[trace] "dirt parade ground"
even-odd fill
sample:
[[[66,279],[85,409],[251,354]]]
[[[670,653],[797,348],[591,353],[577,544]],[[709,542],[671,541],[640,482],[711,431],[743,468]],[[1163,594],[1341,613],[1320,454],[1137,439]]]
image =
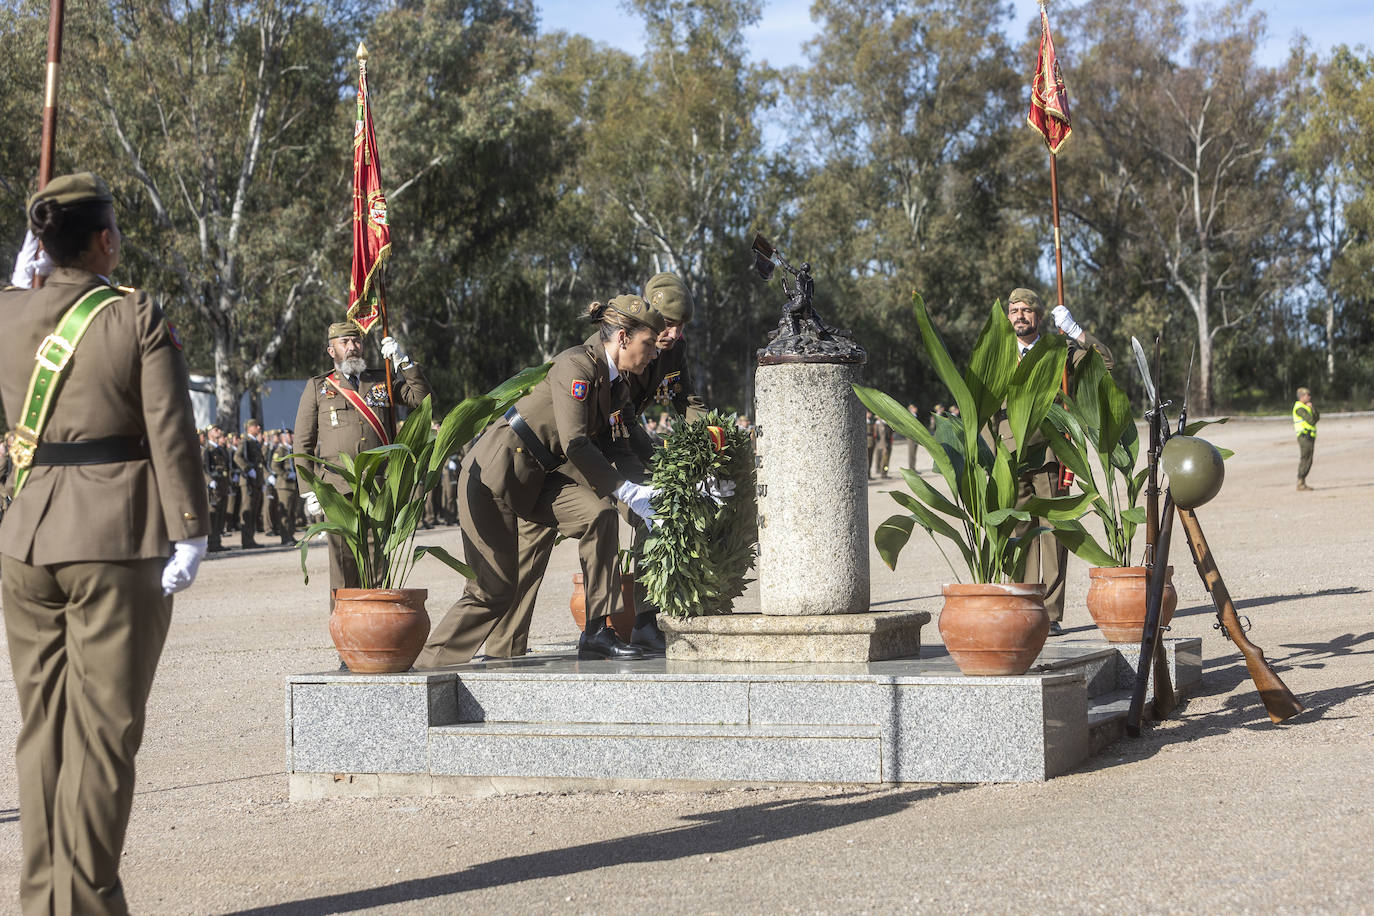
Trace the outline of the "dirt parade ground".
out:
[[[1123,739],[1072,773],[1039,785],[917,785],[883,789],[815,785],[633,794],[594,792],[474,798],[332,799],[290,803],[284,769],[284,677],[337,667],[327,630],[326,558],[323,549],[310,553],[311,583],[303,586],[296,550],[233,551],[207,560],[194,587],[176,598],[172,628],[153,692],[122,873],[133,911],[146,914],[259,913],[267,914],[515,912],[1370,912],[1374,905],[1374,567],[1374,481],[1367,455],[1374,438],[1374,414],[1323,417],[1309,492],[1295,492],[1297,450],[1288,418],[1237,422],[1210,430],[1212,441],[1235,450],[1221,495],[1198,513],[1241,614],[1254,622],[1250,633],[1309,711],[1279,727],[1268,722],[1238,652],[1213,626],[1215,616],[1178,535],[1174,560],[1180,603],[1170,636],[1203,637],[1204,679],[1198,695],[1139,739]],[[949,570],[929,538],[918,537],[892,573],[872,553],[874,605],[937,611]],[[568,643],[576,636],[567,608],[577,545],[562,543],[545,580],[533,629],[534,644]],[[16,777],[10,756],[0,772],[0,896],[15,912],[20,851]],[[424,560],[410,584],[430,588],[429,611],[436,620],[460,593],[462,581],[436,562]],[[1072,636],[1089,634],[1086,566],[1075,558],[1070,565],[1066,627]],[[8,663],[0,693],[0,743],[10,755],[20,724]],[[871,528],[896,510],[893,479],[868,485]],[[421,532],[420,542],[462,550],[456,527]],[[758,606],[752,591],[740,609]]]

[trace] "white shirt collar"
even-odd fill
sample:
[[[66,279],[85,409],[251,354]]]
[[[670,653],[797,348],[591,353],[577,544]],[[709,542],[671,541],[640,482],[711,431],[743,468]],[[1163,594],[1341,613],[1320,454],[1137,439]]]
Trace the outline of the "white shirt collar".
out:
[[[614,382],[620,375],[620,374],[610,354],[609,350],[603,347],[603,353],[605,357],[609,372],[609,381]]]
[[[1040,338],[1040,334],[1037,334],[1036,338],[1028,344],[1022,343],[1018,338],[1018,354],[1023,353],[1034,346]]]

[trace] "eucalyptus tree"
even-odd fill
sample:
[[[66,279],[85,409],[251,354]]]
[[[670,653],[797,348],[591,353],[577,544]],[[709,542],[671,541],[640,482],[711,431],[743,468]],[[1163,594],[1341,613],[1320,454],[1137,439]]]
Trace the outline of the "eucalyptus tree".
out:
[[[63,135],[68,155],[105,173],[115,185],[128,238],[126,249],[135,281],[163,295],[166,310],[183,324],[193,363],[212,363],[220,424],[236,427],[240,394],[263,380],[304,312],[346,295],[347,228],[351,207],[347,160],[351,132],[342,98],[362,11],[353,5],[302,0],[115,0],[69,9],[64,94],[82,131]]]
[[[1045,163],[1043,153],[1032,159],[1024,120],[1023,75],[1031,71],[1034,60],[1016,61],[1003,32],[1010,8],[997,0],[817,0],[812,9],[819,33],[808,45],[810,67],[788,74],[798,113],[791,150],[806,170],[796,197],[795,250],[826,263],[821,288],[830,287],[839,316],[853,324],[870,350],[871,373],[888,389],[905,389],[913,399],[922,383],[934,381],[909,358],[920,346],[909,304],[913,288],[922,292],[934,318],[961,350],[970,347],[990,303],[1015,286],[1034,286],[1038,253],[1029,198],[1020,190]],[[1037,205],[1048,210],[1048,195]]]
[[[1191,314],[1200,382],[1194,406],[1205,412],[1213,409],[1215,361],[1219,335],[1239,329],[1283,294],[1295,278],[1292,250],[1293,213],[1274,146],[1281,113],[1281,73],[1256,63],[1256,47],[1263,35],[1263,17],[1241,2],[1198,14],[1196,26],[1190,26],[1188,8],[1178,0],[1149,0],[1127,5],[1110,0],[1093,0],[1059,20],[1068,27],[1065,40],[1079,48],[1074,112],[1079,132],[1089,139],[1093,182],[1066,196],[1067,209],[1090,230],[1091,259],[1101,273],[1102,289],[1126,305],[1141,300],[1162,303],[1166,312]]]
[[[1305,284],[1297,291],[1303,327],[1319,326],[1328,388],[1374,379],[1374,366],[1368,365],[1367,353],[1374,334],[1368,311],[1372,300],[1367,279],[1374,268],[1374,138],[1374,54],[1340,45],[1324,60],[1301,45],[1294,49],[1283,121],[1284,155],[1289,193],[1300,211],[1304,249],[1309,259]]]

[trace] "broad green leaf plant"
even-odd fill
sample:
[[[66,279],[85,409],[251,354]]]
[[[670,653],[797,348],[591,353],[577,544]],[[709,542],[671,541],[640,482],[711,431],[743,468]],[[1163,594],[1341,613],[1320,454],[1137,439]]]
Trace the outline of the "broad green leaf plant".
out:
[[[365,588],[403,588],[416,562],[428,553],[469,579],[475,576],[471,568],[439,546],[414,546],[415,533],[422,519],[426,496],[438,485],[444,463],[459,446],[470,441],[545,377],[551,364],[525,369],[487,394],[466,399],[451,410],[435,431],[432,427],[432,408],[429,396],[411,412],[397,432],[394,442],[353,455],[341,454],[338,463],[320,462],[343,477],[350,491],[346,495],[302,464],[297,470],[302,480],[314,490],[326,520],[310,526],[300,540],[301,570],[308,584],[306,561],[311,538],[322,532],[338,536],[353,556]],[[319,462],[312,456],[297,454],[291,457]]]
[[[890,495],[909,512],[890,517],[878,528],[874,542],[885,563],[892,568],[918,525],[940,546],[941,538],[957,547],[973,583],[1019,582],[1024,579],[1028,548],[1034,538],[1087,512],[1095,492],[1055,498],[1032,498],[1017,507],[1018,480],[1025,471],[1043,465],[1047,447],[1040,432],[1057,394],[1067,355],[1065,343],[1058,335],[1044,335],[1018,363],[1016,337],[1000,301],[994,304],[970,357],[968,368],[961,374],[932,323],[922,297],[913,292],[913,302],[925,353],[959,409],[959,418],[941,418],[933,435],[894,398],[873,389],[855,385],[855,392],[866,407],[900,433],[915,440],[931,454],[949,496],[908,468],[902,474],[912,493],[895,491]],[[1041,524],[1017,535],[1016,526],[1040,518]],[[1012,435],[1005,442],[998,432],[1004,415]]]
[[[1077,556],[1092,565],[1106,567],[1130,567],[1133,540],[1139,526],[1146,523],[1146,508],[1138,504],[1148,479],[1148,465],[1137,468],[1141,449],[1141,440],[1129,398],[1115,382],[1098,352],[1093,349],[1080,364],[1075,374],[1074,397],[1062,396],[1063,405],[1053,404],[1041,428],[1057,459],[1074,473],[1077,485],[1092,495],[1091,510],[1101,522],[1105,541],[1097,541],[1079,520],[1063,521],[1055,526],[1054,536]],[[1189,424],[1184,432],[1189,435],[1210,424],[1227,422],[1223,420],[1202,420]],[[1100,487],[1088,455],[1095,453],[1105,486]],[[1222,450],[1225,458],[1232,453]]]

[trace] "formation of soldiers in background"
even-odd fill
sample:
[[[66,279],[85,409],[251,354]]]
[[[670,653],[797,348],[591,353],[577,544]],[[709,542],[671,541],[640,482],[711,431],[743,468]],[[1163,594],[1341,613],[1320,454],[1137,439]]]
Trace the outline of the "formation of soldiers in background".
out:
[[[868,478],[888,478],[895,437],[895,431],[883,420],[874,416],[873,412],[866,412],[866,439]],[[922,412],[914,403],[908,405],[908,412],[920,422],[924,422],[933,435],[936,429],[937,416],[959,416],[958,407],[947,408],[938,404],[923,418]],[[918,447],[915,439],[907,439],[907,468],[915,470]]]
[[[223,542],[224,534],[239,531],[243,549],[267,546],[257,541],[258,534],[277,537],[281,546],[295,546],[297,534],[324,517],[308,515],[300,493],[291,429],[263,429],[254,417],[245,422],[243,432],[226,433],[217,424],[199,432],[206,486],[211,510],[208,552],[219,552],[229,549]],[[443,467],[440,487],[429,495],[422,526],[457,525],[457,483],[461,453],[454,454]]]

